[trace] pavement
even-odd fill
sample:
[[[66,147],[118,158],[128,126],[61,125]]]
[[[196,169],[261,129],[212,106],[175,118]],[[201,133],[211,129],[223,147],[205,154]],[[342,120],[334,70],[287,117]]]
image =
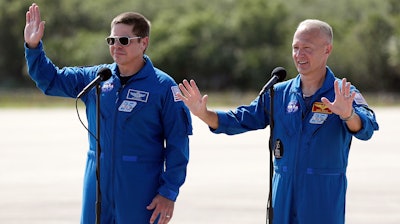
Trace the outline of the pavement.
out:
[[[87,147],[87,133],[78,120],[76,111],[72,108],[58,108],[0,109],[0,224],[77,224],[80,220],[82,186]],[[265,222],[268,187],[268,146],[269,129],[250,132],[234,136],[212,134],[199,119],[193,117],[194,134],[191,138],[191,156],[187,179],[176,202],[174,216],[170,223],[179,224],[226,224],[260,224]],[[354,139],[350,154],[348,172],[348,185],[346,211],[346,224],[400,224],[400,139],[399,135],[400,107],[375,108],[380,127],[371,140],[365,142]],[[79,112],[84,119],[84,108]]]

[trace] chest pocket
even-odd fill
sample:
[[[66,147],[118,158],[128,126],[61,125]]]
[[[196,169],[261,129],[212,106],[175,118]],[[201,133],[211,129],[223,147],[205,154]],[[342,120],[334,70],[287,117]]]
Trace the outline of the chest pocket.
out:
[[[294,135],[298,132],[301,127],[301,115],[300,104],[296,101],[291,101],[286,105],[279,105],[281,106],[275,108],[275,132],[279,132],[281,131],[284,133],[281,133],[290,137]]]

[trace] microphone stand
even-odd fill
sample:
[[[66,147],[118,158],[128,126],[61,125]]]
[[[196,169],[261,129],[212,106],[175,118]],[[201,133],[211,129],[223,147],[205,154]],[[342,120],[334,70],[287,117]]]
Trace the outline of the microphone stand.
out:
[[[96,87],[96,144],[96,195],[96,224],[100,224],[101,212],[101,208],[102,198],[100,184],[100,160],[101,156],[100,135],[100,95],[101,91],[100,84],[97,84]]]
[[[96,78],[79,93],[76,99],[80,98],[83,95],[89,92],[91,88],[96,87],[96,137],[95,135],[96,143],[96,195],[95,210],[96,216],[95,223],[98,224],[100,223],[101,213],[101,207],[102,199],[100,185],[101,185],[100,180],[100,160],[101,156],[100,135],[100,97],[101,91],[100,82],[107,80],[113,75],[110,69],[104,67],[99,70]],[[90,134],[94,137],[94,136],[86,126],[82,122],[80,118],[81,122],[85,127]],[[78,115],[79,118],[79,112]]]
[[[269,124],[270,128],[269,149],[270,154],[269,159],[269,191],[267,209],[267,218],[266,223],[268,224],[272,224],[273,222],[273,215],[274,215],[272,203],[272,183],[274,171],[273,158],[273,139],[274,119],[274,90],[273,85],[270,91],[270,126]]]

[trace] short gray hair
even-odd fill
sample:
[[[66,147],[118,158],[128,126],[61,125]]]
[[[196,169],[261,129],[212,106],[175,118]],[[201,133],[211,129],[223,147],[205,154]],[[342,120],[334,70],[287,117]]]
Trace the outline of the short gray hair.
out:
[[[329,44],[332,44],[333,42],[333,30],[331,26],[327,23],[323,21],[316,19],[307,19],[301,22],[300,22],[297,28],[298,31],[301,27],[303,27],[307,29],[319,29],[327,38]]]

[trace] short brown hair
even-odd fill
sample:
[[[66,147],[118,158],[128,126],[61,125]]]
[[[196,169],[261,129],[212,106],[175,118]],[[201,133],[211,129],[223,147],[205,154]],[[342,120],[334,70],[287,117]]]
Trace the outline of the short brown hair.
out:
[[[133,31],[132,29],[133,34],[134,34],[140,37],[148,37],[150,34],[150,30],[151,24],[149,20],[139,13],[133,12],[126,12],[120,14],[113,19],[111,23],[111,28],[116,24],[121,24],[132,25],[133,27]]]

